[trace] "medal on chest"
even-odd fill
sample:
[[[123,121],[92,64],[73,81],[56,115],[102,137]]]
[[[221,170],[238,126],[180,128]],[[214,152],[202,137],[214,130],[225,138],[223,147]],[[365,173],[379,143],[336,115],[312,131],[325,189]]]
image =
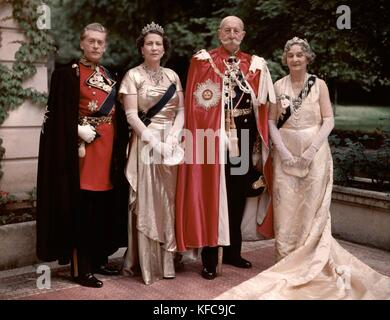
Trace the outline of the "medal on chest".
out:
[[[96,67],[93,73],[87,78],[86,83],[87,85],[104,91],[107,93],[111,93],[112,90],[116,82],[115,81],[110,79],[102,73],[100,72],[100,68]]]

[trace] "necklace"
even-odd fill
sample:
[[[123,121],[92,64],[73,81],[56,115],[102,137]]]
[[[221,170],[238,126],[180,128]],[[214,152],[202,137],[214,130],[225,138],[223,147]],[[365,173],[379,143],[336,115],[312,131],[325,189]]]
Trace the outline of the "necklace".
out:
[[[155,85],[159,85],[160,83],[163,79],[163,72],[162,67],[159,67],[157,71],[150,70],[145,64],[141,64],[143,69],[149,77],[149,78]]]
[[[291,104],[293,117],[295,121],[298,121],[299,117],[299,115],[303,100],[305,99],[308,94],[308,82],[307,84],[308,75],[306,74],[304,79],[302,88],[300,92],[296,98],[294,97],[291,98]],[[292,88],[293,90],[293,84],[290,76],[291,89]]]

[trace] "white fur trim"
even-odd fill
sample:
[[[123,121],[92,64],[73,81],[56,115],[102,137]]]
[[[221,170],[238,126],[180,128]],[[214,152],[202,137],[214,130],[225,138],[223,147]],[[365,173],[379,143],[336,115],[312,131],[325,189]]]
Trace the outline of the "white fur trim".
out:
[[[206,60],[211,59],[211,57],[209,53],[204,49],[202,49],[198,51],[194,56],[197,60]]]
[[[256,72],[256,70],[260,70],[261,72],[259,84],[257,101],[259,105],[266,103],[268,97],[270,102],[276,103],[276,98],[273,85],[272,79],[269,70],[267,66],[267,62],[262,58],[253,54],[249,71]]]

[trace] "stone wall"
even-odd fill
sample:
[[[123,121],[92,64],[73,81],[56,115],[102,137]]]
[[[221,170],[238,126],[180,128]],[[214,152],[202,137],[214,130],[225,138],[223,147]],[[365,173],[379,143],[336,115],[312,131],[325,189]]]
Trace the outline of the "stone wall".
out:
[[[390,251],[390,194],[367,190],[343,187],[334,185],[333,188],[331,208],[332,226],[332,232],[335,237],[361,244],[371,246]]]
[[[19,223],[0,226],[0,271],[3,270],[11,269],[33,264],[38,262],[36,255],[36,222],[34,221],[29,222]]]
[[[20,107],[10,113],[9,116],[0,127],[0,136],[3,140],[3,146],[6,150],[2,163],[2,170],[4,174],[0,181],[0,190],[7,191],[15,195],[19,198],[28,198],[27,192],[31,191],[36,185],[38,148],[39,144],[39,135],[44,113],[44,108],[33,104],[29,101],[25,101]],[[12,16],[12,7],[8,4],[0,4],[0,30],[1,34],[0,53],[0,62],[10,68],[15,60],[14,56],[20,45],[14,41],[21,40],[25,40],[23,33],[15,21],[11,19],[1,21],[3,18]],[[23,85],[25,88],[30,87],[34,88],[41,92],[48,92],[47,70],[46,61],[37,61],[34,65],[38,68],[35,76],[28,80]]]

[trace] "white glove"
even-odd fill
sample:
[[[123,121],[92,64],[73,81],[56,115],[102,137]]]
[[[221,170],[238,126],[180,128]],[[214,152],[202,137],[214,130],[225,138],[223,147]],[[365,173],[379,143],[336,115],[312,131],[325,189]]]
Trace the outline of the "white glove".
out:
[[[297,164],[302,170],[309,167],[317,152],[321,147],[322,145],[327,139],[334,126],[334,117],[324,117],[322,125],[319,131],[316,135],[311,144],[303,153],[299,159]]]
[[[269,127],[269,129],[272,141],[282,160],[282,162],[286,162],[286,164],[291,165],[295,163],[295,159],[291,153],[286,147],[282,140],[280,133],[275,124],[275,120],[270,120],[268,121]]]
[[[146,128],[142,130],[141,139],[142,141],[147,143],[151,145],[152,147],[156,145],[159,141],[159,139],[157,139],[153,133],[153,131],[147,128]]]
[[[88,143],[90,143],[94,140],[96,136],[96,132],[94,127],[88,124],[86,125],[78,125],[78,136],[84,141]]]
[[[82,141],[81,142],[78,149],[78,154],[80,158],[81,158],[85,157],[86,153],[85,143],[86,142]]]
[[[153,133],[150,129],[146,128],[147,129],[144,129],[142,133],[141,140],[149,144],[150,144],[153,149],[154,150],[165,158],[171,156],[173,152],[173,148],[172,144],[170,144],[163,142],[159,141],[157,137],[153,135]]]
[[[309,148],[306,149],[299,159],[297,164],[301,169],[305,169],[309,167],[317,152],[317,149],[312,145],[310,145]]]
[[[177,137],[175,135],[169,134],[166,139],[165,142],[170,145],[172,145],[172,147],[176,147],[179,143],[179,141]]]
[[[172,157],[173,151],[174,149],[172,145],[164,142],[159,142],[153,149],[161,155],[162,155],[163,158],[167,158]]]

